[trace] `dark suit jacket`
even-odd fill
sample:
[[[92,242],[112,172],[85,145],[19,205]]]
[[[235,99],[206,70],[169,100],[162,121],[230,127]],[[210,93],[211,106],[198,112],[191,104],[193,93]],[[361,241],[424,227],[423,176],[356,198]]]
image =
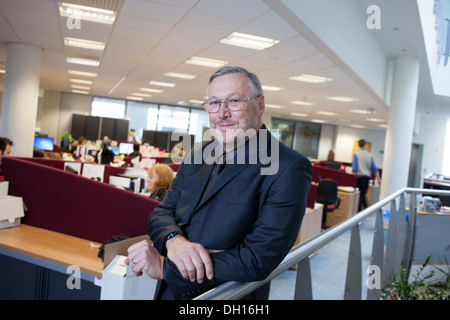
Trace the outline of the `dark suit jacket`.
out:
[[[180,167],[168,195],[150,215],[148,225],[148,232],[155,247],[161,254],[165,254],[164,238],[172,232],[183,233],[190,241],[199,243],[208,249],[225,250],[211,255],[214,265],[214,278],[201,284],[191,282],[183,279],[174,263],[166,259],[164,266],[164,280],[175,299],[191,299],[212,288],[226,281],[236,281],[243,282],[263,280],[275,269],[292,247],[296,239],[305,210],[312,174],[312,168],[309,160],[295,151],[283,145],[267,131],[266,136],[260,132],[237,151],[237,156],[245,154],[245,161],[235,159],[235,163],[227,165],[210,191],[202,197],[213,166],[206,160],[198,164],[199,152],[205,153],[209,145],[203,146],[200,150],[189,152]],[[268,287],[256,291],[252,298],[257,299],[268,299]],[[261,169],[269,167],[279,165],[275,175],[261,175]],[[268,157],[272,157],[272,162],[267,164]]]

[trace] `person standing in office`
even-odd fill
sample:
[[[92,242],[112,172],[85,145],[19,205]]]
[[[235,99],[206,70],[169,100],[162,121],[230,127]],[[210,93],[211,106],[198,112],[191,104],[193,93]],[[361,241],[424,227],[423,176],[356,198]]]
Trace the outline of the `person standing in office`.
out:
[[[305,211],[312,174],[312,166],[308,159],[284,145],[269,132],[262,121],[265,104],[262,87],[257,76],[240,67],[224,67],[211,76],[207,100],[204,105],[209,114],[210,123],[215,139],[187,152],[180,166],[176,177],[167,196],[150,215],[148,223],[148,233],[154,245],[144,241],[129,247],[126,261],[137,275],[144,273],[153,278],[162,279],[157,299],[191,299],[227,281],[245,282],[263,280],[276,268],[290,250],[296,240]],[[251,299],[268,299],[270,282],[245,298]],[[209,186],[219,167],[222,171],[213,185]],[[212,148],[219,152],[212,157]],[[211,158],[217,159],[212,164]]]
[[[5,137],[0,137],[0,172],[1,174],[1,169],[2,157],[10,156],[11,152],[11,148],[13,144],[13,141]]]
[[[358,208],[358,211],[368,207],[367,205],[366,194],[368,189],[371,172],[372,170],[375,174],[375,177],[379,185],[381,183],[378,169],[376,166],[372,156],[369,152],[364,149],[366,142],[363,138],[357,142],[360,149],[354,153],[353,157],[352,168],[352,172],[357,175],[357,186],[360,191],[360,196]]]

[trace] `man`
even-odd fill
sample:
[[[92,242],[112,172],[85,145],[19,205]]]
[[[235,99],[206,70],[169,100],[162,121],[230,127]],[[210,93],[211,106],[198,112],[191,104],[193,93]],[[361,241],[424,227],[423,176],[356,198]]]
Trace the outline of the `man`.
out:
[[[224,67],[211,76],[208,91],[208,99],[204,104],[210,118],[210,125],[215,137],[214,141],[193,149],[187,153],[167,196],[149,216],[148,232],[153,242],[153,246],[143,241],[129,248],[127,261],[138,276],[142,272],[153,278],[162,279],[158,299],[191,299],[226,281],[237,281],[242,282],[263,280],[275,269],[292,247],[296,239],[305,210],[312,172],[310,161],[295,151],[283,145],[268,132],[262,121],[265,106],[262,88],[257,76],[240,67]],[[248,298],[255,299],[268,299],[270,283],[253,292]],[[224,168],[212,186],[208,186],[210,177],[216,176],[216,168]],[[224,157],[228,163],[223,167],[222,151],[226,152]],[[212,149],[219,152],[213,155]],[[217,165],[210,160],[216,159]]]
[[[372,156],[369,152],[364,149],[366,142],[363,138],[357,142],[360,149],[354,153],[352,165],[352,172],[357,175],[357,186],[360,191],[360,196],[358,208],[358,211],[368,207],[367,204],[366,195],[369,184],[371,173],[372,170],[375,174],[375,177],[378,183],[381,184],[380,179],[379,172],[376,166]]]
[[[0,137],[0,172],[1,174],[1,169],[2,157],[10,156],[11,152],[11,148],[14,142],[9,139],[4,137]]]

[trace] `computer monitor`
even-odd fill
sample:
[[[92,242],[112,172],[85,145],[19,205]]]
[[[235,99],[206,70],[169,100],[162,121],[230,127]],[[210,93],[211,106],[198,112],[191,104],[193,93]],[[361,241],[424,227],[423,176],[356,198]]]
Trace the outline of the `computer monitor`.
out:
[[[45,151],[53,151],[54,147],[54,140],[53,138],[37,136],[35,137],[34,138],[34,148]]]
[[[117,146],[108,146],[108,149],[114,153],[114,155],[118,155],[117,156],[120,154],[119,149],[119,147]]]
[[[127,155],[133,152],[134,151],[133,147],[133,143],[120,143],[119,146],[119,153]]]

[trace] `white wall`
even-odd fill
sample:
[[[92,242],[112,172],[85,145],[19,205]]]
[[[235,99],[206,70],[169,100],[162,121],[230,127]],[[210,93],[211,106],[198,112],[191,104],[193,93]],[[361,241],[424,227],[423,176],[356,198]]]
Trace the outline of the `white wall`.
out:
[[[63,135],[67,130],[70,134],[71,128],[72,114],[76,114],[91,115],[91,108],[93,97],[89,95],[76,94],[63,92],[61,98],[61,105],[59,113],[58,136]],[[80,137],[73,137],[74,139],[78,139]]]

